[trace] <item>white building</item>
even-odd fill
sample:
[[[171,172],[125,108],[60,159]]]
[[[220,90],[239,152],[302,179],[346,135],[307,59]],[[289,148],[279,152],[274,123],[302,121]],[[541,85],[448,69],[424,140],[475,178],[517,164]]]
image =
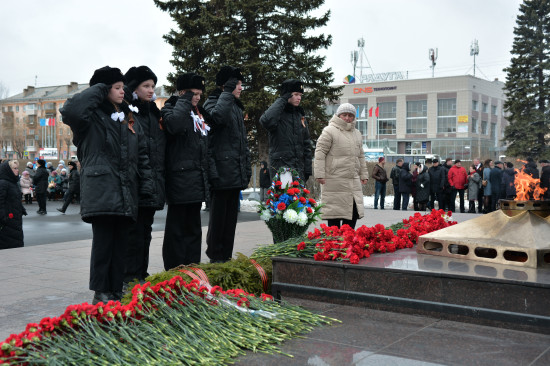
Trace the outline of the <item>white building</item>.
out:
[[[400,80],[363,84],[351,84],[345,86],[339,103],[350,102],[357,108],[357,128],[362,132],[365,145],[370,148],[383,148],[399,154],[436,154],[443,158],[449,157],[453,159],[471,160],[475,157],[496,159],[500,155],[504,154],[505,146],[501,141],[505,127],[508,123],[503,113],[503,105],[505,100],[504,83],[497,80],[489,81],[468,75],[408,80]],[[328,106],[328,114],[333,114],[338,106]],[[375,114],[378,107],[378,118]]]

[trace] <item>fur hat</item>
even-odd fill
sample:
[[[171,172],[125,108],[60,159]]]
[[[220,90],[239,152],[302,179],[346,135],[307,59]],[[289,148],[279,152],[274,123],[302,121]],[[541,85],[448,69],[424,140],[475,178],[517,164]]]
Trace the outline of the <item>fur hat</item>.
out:
[[[287,93],[298,92],[303,94],[304,93],[303,84],[300,80],[294,79],[288,79],[283,82],[281,86],[281,95],[283,95]]]
[[[43,166],[45,167],[46,165],[46,161],[42,159],[38,159],[36,162],[38,165]]]
[[[197,74],[193,73],[186,73],[181,75],[177,78],[176,85],[176,89],[178,90],[195,89],[199,89],[203,91],[205,90],[205,78]]]
[[[354,106],[352,104],[348,103],[344,103],[340,105],[337,110],[336,115],[339,116],[343,113],[349,113],[353,115],[354,116],[356,116],[356,110]]]
[[[243,77],[241,72],[239,68],[237,68],[230,66],[223,66],[216,75],[216,85],[219,86],[223,86],[229,79],[234,78],[235,78],[242,81]]]
[[[72,168],[77,168],[76,163],[72,161],[71,160],[68,164],[68,165],[74,167]]]
[[[99,69],[95,70],[93,75],[89,82],[89,85],[92,86],[99,83],[103,83],[107,85],[111,85],[115,83],[120,81],[124,82],[126,81],[124,76],[118,68],[113,68],[106,66]]]
[[[158,79],[150,68],[146,66],[140,66],[138,67],[131,67],[124,76],[126,80],[127,85],[132,92],[143,82],[149,80],[153,80],[156,85]]]

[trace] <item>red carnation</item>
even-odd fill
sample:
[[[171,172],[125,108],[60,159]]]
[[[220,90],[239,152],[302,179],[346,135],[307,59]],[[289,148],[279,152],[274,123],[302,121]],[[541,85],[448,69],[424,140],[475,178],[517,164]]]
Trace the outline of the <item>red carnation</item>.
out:
[[[293,186],[299,186],[299,182],[297,181],[293,181],[292,185],[293,183]]]
[[[309,194],[310,192],[308,189],[304,188],[304,190],[303,190],[305,194]]]
[[[282,211],[286,209],[286,204],[283,202],[282,202],[277,205],[277,209],[280,211]]]
[[[299,199],[302,204],[305,204],[306,203],[306,199],[304,197],[300,197],[300,199]]]
[[[306,246],[305,242],[302,241],[297,247],[297,250],[304,250]]]
[[[311,205],[316,205],[316,201],[312,198],[310,198],[309,201]]]
[[[13,219],[14,216],[13,213],[9,213],[8,216],[10,219]]]
[[[282,184],[282,182],[280,181],[276,181],[275,184],[275,186],[281,186]]]
[[[307,213],[312,213],[313,212],[312,208],[308,207],[307,207],[306,211],[307,209]]]
[[[266,205],[269,205],[271,203],[271,199],[269,199],[266,201]]]

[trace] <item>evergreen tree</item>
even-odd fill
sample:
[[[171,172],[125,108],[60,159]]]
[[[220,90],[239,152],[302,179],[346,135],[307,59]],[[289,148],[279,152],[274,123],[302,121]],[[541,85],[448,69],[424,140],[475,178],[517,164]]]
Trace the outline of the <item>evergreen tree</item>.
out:
[[[505,87],[507,99],[504,106],[509,115],[510,125],[505,128],[504,140],[509,143],[507,154],[511,156],[541,158],[550,158],[550,150],[547,145],[550,139],[550,120],[549,116],[550,80],[550,0],[526,0],[520,6],[520,13],[517,18],[517,25],[514,29],[515,38],[513,43],[511,65],[505,69],[507,76]]]
[[[174,47],[172,63],[176,71],[168,75],[168,80],[174,85],[178,75],[184,72],[196,72],[204,76],[208,82],[207,93],[215,88],[214,83],[216,72],[224,65],[240,67],[244,77],[242,100],[245,107],[246,124],[253,161],[267,160],[267,131],[259,124],[259,118],[278,96],[278,89],[282,81],[291,78],[300,79],[304,84],[306,92],[300,105],[306,110],[311,136],[315,141],[328,120],[325,111],[325,101],[338,99],[342,87],[329,87],[334,78],[331,68],[323,69],[325,58],[315,53],[319,50],[328,48],[332,41],[331,35],[313,34],[314,29],[326,25],[329,19],[330,10],[317,18],[310,13],[324,4],[324,0],[298,0],[290,2],[282,0],[153,0],[160,9],[169,13],[178,26],[178,30],[172,30],[164,36],[165,41]]]

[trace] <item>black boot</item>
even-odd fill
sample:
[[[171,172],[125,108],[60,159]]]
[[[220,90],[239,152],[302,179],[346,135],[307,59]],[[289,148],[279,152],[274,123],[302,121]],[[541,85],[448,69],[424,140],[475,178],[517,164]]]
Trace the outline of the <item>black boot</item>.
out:
[[[106,304],[108,301],[113,300],[113,294],[104,292],[95,291],[93,301],[92,300],[92,305],[95,305],[100,302]]]

